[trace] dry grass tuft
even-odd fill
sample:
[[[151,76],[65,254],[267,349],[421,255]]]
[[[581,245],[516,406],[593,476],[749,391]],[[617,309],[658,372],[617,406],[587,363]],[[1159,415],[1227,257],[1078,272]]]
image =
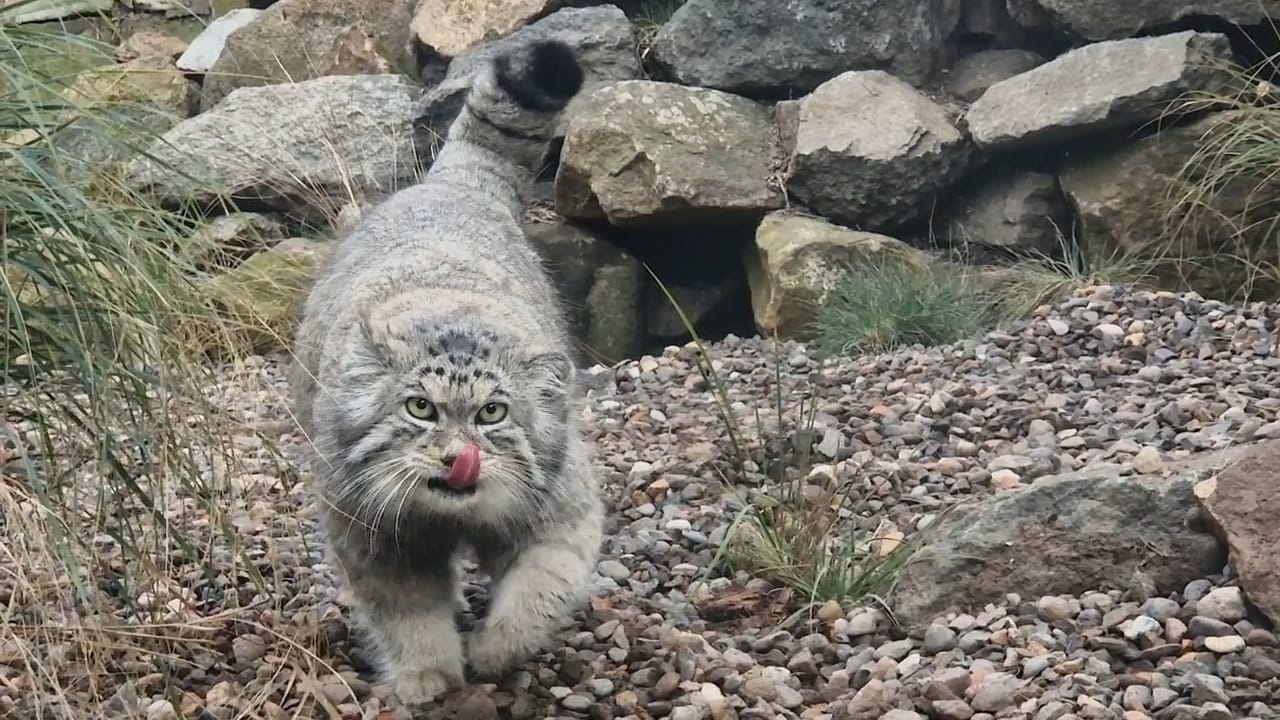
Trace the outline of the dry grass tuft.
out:
[[[263,506],[282,503],[298,492],[269,443],[283,432],[279,421],[223,410],[227,399],[211,391],[218,379],[200,348],[211,332],[230,358],[236,358],[235,329],[202,284],[202,273],[179,251],[193,224],[187,216],[132,193],[107,172],[86,187],[61,177],[57,132],[68,111],[89,117],[124,149],[146,148],[152,140],[108,107],[77,107],[64,91],[76,73],[35,64],[33,58],[70,44],[86,54],[108,55],[113,49],[86,39],[40,30],[0,26],[0,134],[22,132],[23,142],[0,145],[0,278],[5,346],[0,374],[0,716],[39,718],[146,718],[145,697],[163,694],[181,715],[196,717],[207,698],[188,694],[196,671],[216,675],[226,664],[227,638],[255,629],[266,635],[279,672],[267,681],[284,685],[310,684],[326,670],[313,651],[319,621],[283,620],[277,604],[294,593],[290,569],[277,562],[282,542],[295,549],[303,536],[301,517],[263,517]],[[237,717],[280,717],[264,693],[235,698]],[[293,693],[299,716],[316,715],[327,701],[304,688]],[[262,368],[238,363],[248,393]]]

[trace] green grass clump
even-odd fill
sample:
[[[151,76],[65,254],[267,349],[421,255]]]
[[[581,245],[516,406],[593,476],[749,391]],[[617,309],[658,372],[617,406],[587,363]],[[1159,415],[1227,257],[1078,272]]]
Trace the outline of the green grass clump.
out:
[[[754,431],[738,412],[731,387],[716,368],[709,350],[689,318],[666,287],[650,270],[656,283],[676,311],[693,340],[693,360],[711,391],[728,442],[732,472],[740,476],[765,466],[769,480],[763,488],[746,492],[746,503],[729,528],[713,566],[727,573],[741,572],[767,580],[789,590],[803,613],[831,600],[847,606],[870,601],[878,602],[893,586],[899,569],[915,550],[915,541],[881,544],[886,539],[858,530],[849,513],[849,488],[829,478],[822,482],[812,477],[811,446],[815,436],[816,404],[808,397],[784,397],[781,390],[785,361],[781,348],[776,346],[772,357],[775,392],[768,415],[756,411]],[[733,478],[724,478],[733,493],[742,491]]]
[[[879,353],[914,344],[933,345],[951,343],[993,327],[998,316],[996,310],[969,274],[957,268],[931,266],[923,269],[896,263],[885,263],[846,271],[819,307],[814,321],[818,346],[825,352],[835,354]]]

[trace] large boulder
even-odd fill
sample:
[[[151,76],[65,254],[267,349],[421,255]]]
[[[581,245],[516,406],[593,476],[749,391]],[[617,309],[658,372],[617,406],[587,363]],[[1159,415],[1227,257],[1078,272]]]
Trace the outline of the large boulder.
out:
[[[1094,43],[1068,52],[1043,65],[991,86],[969,109],[966,118],[973,139],[982,149],[1012,150],[1067,141],[1114,128],[1133,126],[1162,116],[1185,93],[1192,91],[1212,92],[1223,87],[1228,75],[1224,64],[1232,55],[1226,35],[1187,31],[1167,35]]]
[[[445,78],[429,90],[416,124],[436,146],[440,143],[459,111],[474,78],[495,55],[512,46],[543,40],[560,40],[573,48],[584,73],[583,88],[566,109],[562,126],[577,112],[583,98],[593,90],[604,84],[641,77],[641,67],[635,51],[635,34],[631,23],[621,10],[611,6],[583,8],[566,8],[518,30],[506,38],[468,50],[450,61]]]
[[[765,336],[777,336],[784,339],[808,340],[816,336],[813,324],[818,308],[845,273],[858,271],[859,267],[878,266],[894,262],[924,270],[931,261],[924,253],[888,236],[839,227],[819,218],[787,211],[768,214],[759,225],[754,242],[746,249],[745,260],[753,313],[758,331]]]
[[[1223,469],[1195,486],[1196,497],[1218,533],[1228,546],[1231,565],[1239,577],[1247,598],[1256,607],[1276,626],[1280,626],[1280,555],[1276,551],[1280,546],[1280,442],[1270,441],[1243,448]]]
[[[975,245],[1017,252],[1054,256],[1060,254],[1064,238],[1073,235],[1071,214],[1054,174],[1003,167],[996,167],[978,177],[942,211],[938,222],[943,240],[954,246]]]
[[[503,37],[534,19],[553,11],[561,4],[560,0],[422,0],[413,16],[412,31],[425,49],[443,58],[452,58],[477,45]]]
[[[849,71],[825,83],[799,103],[791,151],[790,171],[786,184],[791,195],[812,210],[839,223],[882,233],[923,217],[929,210],[933,197],[959,177],[968,164],[970,149],[964,133],[956,127],[951,113],[904,82],[883,71]]]
[[[327,215],[352,191],[359,195],[392,191],[414,180],[418,153],[413,142],[411,119],[422,94],[415,83],[399,75],[329,76],[295,84],[239,88],[216,108],[179,123],[150,146],[147,156],[132,161],[127,170],[127,181],[137,189],[153,193],[168,203],[211,203],[224,197],[246,197],[264,201],[271,207],[308,216]]]
[[[1159,595],[1181,590],[1189,581],[1220,571],[1226,559],[1224,549],[1208,529],[1197,527],[1194,488],[1202,470],[1174,476],[1118,476],[1113,468],[1097,468],[1037,480],[1034,484],[959,506],[928,530],[923,544],[902,570],[889,603],[900,623],[918,629],[945,612],[979,612],[986,603],[1000,601],[1010,592],[1029,599],[1052,595],[1077,595],[1089,590],[1125,590],[1139,587]]]
[[[1254,192],[1261,179],[1238,174],[1211,195],[1193,187],[1198,178],[1188,170],[1200,164],[1197,153],[1210,133],[1223,132],[1246,119],[1241,113],[1229,112],[1206,116],[1190,124],[1167,127],[1154,135],[1132,142],[1110,144],[1072,155],[1060,173],[1061,186],[1079,221],[1078,233],[1092,256],[1132,262],[1150,272],[1161,287],[1172,290],[1194,290],[1207,298],[1241,299],[1242,293],[1253,292],[1269,296],[1280,290],[1273,281],[1255,270],[1280,261],[1266,223],[1256,221],[1275,211],[1274,203],[1259,203]]]
[[[216,105],[236,88],[302,81],[332,75],[411,73],[415,66],[410,44],[411,0],[280,0],[248,24],[226,36],[224,49],[205,77],[201,107],[206,110]]]
[[[674,79],[684,84],[715,88],[751,96],[774,97],[806,93],[837,74],[848,70],[883,69],[911,82],[920,83],[935,75],[945,60],[948,37],[959,22],[960,0],[841,0],[794,0],[786,3],[775,0],[688,0],[658,32],[653,45],[653,59]]]
[[[784,205],[780,186],[772,178],[775,141],[770,111],[755,102],[723,92],[668,83],[636,80],[612,84],[590,92],[569,122],[555,184],[556,211],[567,217],[586,219],[603,218],[616,225],[752,218]]]
[[[1263,25],[1271,18],[1280,18],[1280,3],[1275,0],[1128,0],[1119,3],[1114,0],[1008,0],[1008,6],[1014,20],[1024,26],[1038,30],[1053,29],[1073,37],[1094,41],[1135,36],[1143,32],[1190,20],[1201,22],[1207,17],[1242,25]]]
[[[524,224],[525,233],[543,260],[568,310],[571,331],[583,346],[583,360],[612,363],[635,355],[640,349],[644,331],[642,322],[644,273],[639,261],[586,229],[557,218],[540,218],[535,216]]]

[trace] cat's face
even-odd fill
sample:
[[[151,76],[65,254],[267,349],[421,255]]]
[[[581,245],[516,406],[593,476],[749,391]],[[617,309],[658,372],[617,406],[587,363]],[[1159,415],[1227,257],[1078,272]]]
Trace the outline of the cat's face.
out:
[[[328,488],[331,500],[361,523],[375,530],[400,519],[408,511],[417,516],[450,516],[462,522],[499,523],[513,515],[534,511],[549,480],[548,458],[564,452],[565,382],[573,368],[564,355],[527,352],[483,329],[394,319],[391,323],[365,328],[348,356],[340,387],[328,388],[335,407],[336,450],[342,464]]]

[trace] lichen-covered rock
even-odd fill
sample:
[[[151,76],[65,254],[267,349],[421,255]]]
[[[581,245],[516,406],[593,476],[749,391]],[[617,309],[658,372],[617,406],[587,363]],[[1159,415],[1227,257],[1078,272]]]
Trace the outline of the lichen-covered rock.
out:
[[[394,191],[415,179],[417,151],[413,143],[412,116],[422,93],[415,83],[399,75],[329,76],[295,84],[239,88],[216,108],[179,123],[150,146],[148,156],[131,161],[125,177],[131,186],[172,203],[208,203],[224,197],[248,197],[264,201],[274,209],[297,211],[307,215],[328,214],[353,190],[358,194]]]
[[[452,60],[442,81],[428,91],[416,124],[433,146],[438,146],[462,106],[463,100],[475,76],[496,54],[514,45],[543,40],[560,40],[573,48],[584,73],[583,87],[563,114],[562,129],[576,112],[587,94],[604,84],[641,77],[641,68],[635,50],[635,36],[631,21],[616,7],[605,7],[566,8],[516,31],[503,39],[468,50]]]
[[[951,113],[904,82],[881,71],[856,71],[843,74],[827,82],[799,102],[787,186],[792,196],[814,211],[837,222],[877,232],[885,232],[924,216],[929,210],[933,196],[960,176],[968,163],[970,149],[965,135],[956,127]]]
[[[684,84],[715,88],[750,96],[777,97],[810,91],[833,76],[848,70],[883,69],[911,82],[922,82],[940,70],[948,37],[958,24],[961,3],[956,0],[843,0],[795,0],[786,3],[773,0],[687,0],[658,32],[653,45],[653,57],[670,76]]]
[[[951,611],[974,612],[1012,592],[1028,598],[1143,586],[1159,596],[1183,588],[1187,582],[1220,570],[1225,559],[1224,549],[1207,529],[1190,526],[1188,513],[1196,507],[1192,489],[1199,475],[1121,477],[1106,469],[1087,469],[1076,473],[1038,479],[1034,484],[957,507],[923,535],[923,545],[901,571],[890,605],[899,621],[909,627],[921,627],[939,614]]]
[[[423,0],[418,6],[412,21],[412,30],[421,44],[428,50],[443,58],[452,58],[477,45],[503,37],[534,19],[553,11],[561,4],[559,0]]]
[[[605,218],[613,225],[749,218],[783,206],[781,188],[772,180],[775,139],[769,111],[755,102],[723,92],[652,81],[626,81],[601,87],[587,96],[569,122],[555,184],[556,211],[567,217],[587,219]]]
[[[1161,288],[1194,290],[1206,297],[1229,299],[1248,293],[1271,295],[1280,290],[1273,280],[1255,269],[1280,261],[1267,223],[1258,221],[1272,213],[1270,204],[1256,202],[1255,189],[1262,179],[1238,174],[1211,196],[1196,192],[1189,185],[1197,179],[1186,171],[1207,133],[1225,131],[1242,118],[1237,112],[1208,115],[1190,124],[1170,126],[1153,135],[1133,142],[1116,142],[1072,155],[1060,173],[1061,186],[1079,221],[1077,231],[1090,253],[1105,258],[1126,259],[1148,270]],[[1183,196],[1201,198],[1191,205],[1177,203]]]
[[[195,113],[198,102],[198,87],[174,67],[170,58],[144,55],[124,63],[104,66],[83,72],[61,93],[66,103],[60,118],[61,125],[51,136],[51,144],[58,151],[40,156],[44,166],[68,183],[83,185],[102,175],[114,173],[120,164],[131,160],[137,153],[136,139],[158,136]],[[27,131],[5,140],[16,145],[22,145]]]
[[[1039,30],[1053,29],[1074,37],[1094,41],[1135,36],[1143,32],[1190,20],[1202,22],[1207,18],[1243,25],[1263,25],[1271,18],[1280,18],[1280,2],[1274,0],[1126,0],[1119,2],[1112,0],[1008,0],[1008,6],[1014,20],[1027,27]]]
[[[930,261],[924,253],[894,238],[873,233],[852,230],[829,223],[822,219],[786,211],[767,214],[758,227],[753,244],[747,248],[745,258],[753,312],[758,332],[768,337],[803,340],[814,338],[813,322],[818,308],[843,274],[871,264],[900,263],[912,267],[926,268]]]
[[[643,337],[643,270],[638,260],[586,229],[558,219],[547,221],[536,220],[525,223],[524,230],[545,264],[568,310],[571,332],[584,345],[583,360],[615,362],[632,356],[639,351]]]
[[[334,75],[412,73],[414,65],[410,44],[411,0],[280,0],[246,25],[233,31],[226,37],[223,50],[205,77],[201,108],[206,110],[216,105],[236,88],[300,81]]]
[[[969,108],[966,118],[972,138],[983,149],[1010,150],[1057,143],[1120,127],[1133,125],[1162,116],[1179,97],[1190,91],[1212,92],[1226,81],[1225,67],[1218,64],[1230,59],[1230,45],[1225,35],[1187,31],[1160,36],[1100,42],[1072,50],[1047,63],[992,86]]]
[[[1072,235],[1071,214],[1054,174],[997,167],[973,180],[940,215],[937,224],[944,239],[954,246],[975,245],[1053,256],[1059,255],[1063,239]]]

